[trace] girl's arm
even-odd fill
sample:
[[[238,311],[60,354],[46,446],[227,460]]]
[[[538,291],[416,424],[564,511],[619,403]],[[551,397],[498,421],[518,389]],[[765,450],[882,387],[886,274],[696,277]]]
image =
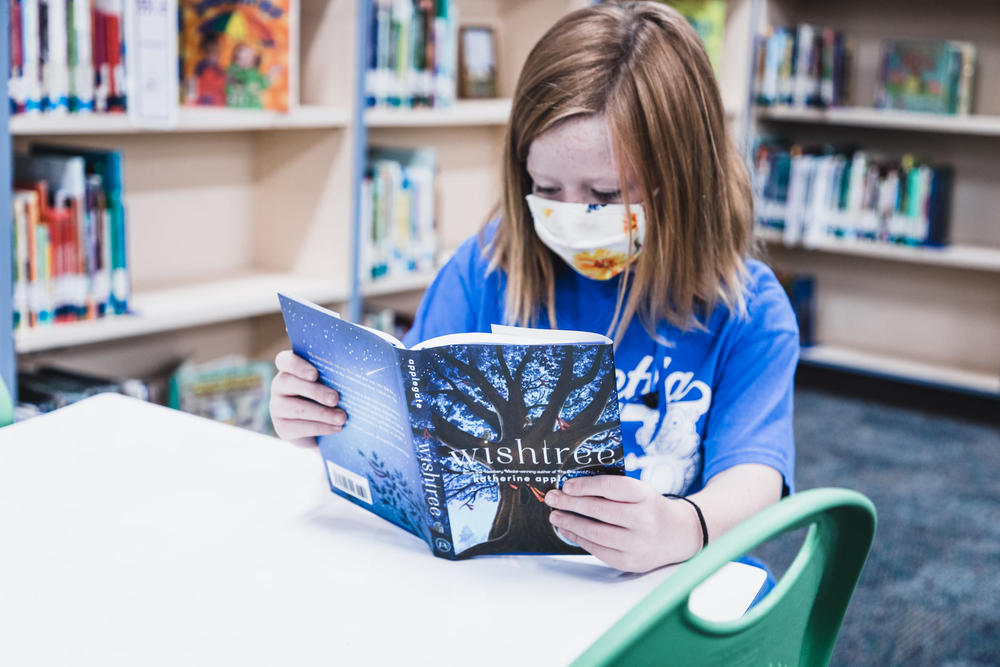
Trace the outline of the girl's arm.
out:
[[[649,485],[634,478],[605,475],[568,479],[561,491],[551,490],[544,499],[554,509],[549,518],[562,534],[611,566],[624,571],[645,572],[661,566],[687,560],[702,548],[702,531],[694,508],[686,501],[662,497]],[[688,497],[702,509],[711,541],[747,518],[781,498],[783,483],[782,474],[769,466],[758,464],[740,464],[720,472],[711,478],[702,490]]]

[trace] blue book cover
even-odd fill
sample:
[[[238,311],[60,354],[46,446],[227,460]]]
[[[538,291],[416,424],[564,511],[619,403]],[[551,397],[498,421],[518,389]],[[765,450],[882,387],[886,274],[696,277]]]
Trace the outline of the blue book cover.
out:
[[[318,368],[320,381],[338,391],[349,421],[340,433],[320,438],[319,444],[332,491],[425,540],[438,557],[459,559],[488,554],[515,553],[561,554],[584,553],[578,546],[560,536],[549,523],[544,494],[571,477],[596,474],[625,475],[612,345],[608,338],[593,333],[494,327],[494,333],[457,334],[427,341],[408,350],[392,336],[345,321],[335,313],[289,295],[278,294],[292,350]]]

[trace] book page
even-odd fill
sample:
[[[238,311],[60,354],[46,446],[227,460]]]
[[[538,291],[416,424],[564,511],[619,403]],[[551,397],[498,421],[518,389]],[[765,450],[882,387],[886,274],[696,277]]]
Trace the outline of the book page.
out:
[[[432,338],[414,345],[409,349],[418,350],[455,345],[481,344],[496,345],[545,345],[568,344],[609,344],[613,342],[604,335],[587,332],[563,330],[538,329],[492,324],[493,333],[478,332],[451,334]]]

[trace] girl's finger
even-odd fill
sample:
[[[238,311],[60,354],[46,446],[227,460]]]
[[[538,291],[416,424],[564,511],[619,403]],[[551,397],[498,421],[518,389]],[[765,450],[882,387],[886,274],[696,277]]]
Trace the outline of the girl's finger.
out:
[[[563,485],[561,490],[568,495],[579,496],[596,496],[620,502],[635,503],[640,502],[648,497],[652,491],[648,484],[633,478],[615,475],[592,475],[594,476],[577,477],[566,481]]]
[[[275,365],[278,370],[282,372],[286,372],[308,381],[316,381],[319,376],[317,369],[307,361],[290,350],[283,350],[277,354],[275,361]]]
[[[341,428],[346,422],[347,415],[342,409],[323,406],[311,400],[289,396],[276,395],[272,397],[270,408],[272,418],[295,421],[296,420],[320,422]]]
[[[277,375],[272,383],[272,391],[285,396],[301,396],[330,407],[338,406],[339,394],[334,390],[320,383],[307,381],[290,373],[282,372]]]
[[[630,526],[630,510],[637,506],[633,503],[623,503],[596,496],[573,496],[554,489],[548,492],[545,497],[545,503],[554,508],[586,516],[607,524],[624,527]]]
[[[560,533],[566,538],[577,544],[588,552],[607,564],[618,569],[623,569],[624,555],[621,551],[603,546],[591,541],[568,530],[560,529]]]
[[[550,516],[550,522],[558,528],[567,530],[592,542],[607,548],[621,550],[627,543],[629,536],[629,531],[621,527],[607,524],[585,517],[562,511],[554,510]]]
[[[274,423],[275,429],[282,439],[289,440],[297,440],[303,438],[313,437],[338,433],[342,430],[342,426],[337,426],[322,422],[317,422],[305,420],[297,420],[273,419]]]

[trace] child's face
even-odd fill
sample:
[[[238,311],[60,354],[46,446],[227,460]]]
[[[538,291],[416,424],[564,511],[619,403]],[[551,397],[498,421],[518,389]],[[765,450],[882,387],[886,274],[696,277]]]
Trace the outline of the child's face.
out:
[[[613,152],[606,120],[603,114],[569,119],[537,137],[530,145],[526,168],[533,181],[532,193],[544,198],[563,202],[586,203],[621,203],[623,199],[618,178],[618,166]],[[630,174],[628,186],[629,202],[641,204],[641,194],[635,174]]]
[[[245,68],[250,68],[254,66],[256,58],[253,50],[246,46],[242,46],[237,48],[234,55],[234,59],[238,66]]]

